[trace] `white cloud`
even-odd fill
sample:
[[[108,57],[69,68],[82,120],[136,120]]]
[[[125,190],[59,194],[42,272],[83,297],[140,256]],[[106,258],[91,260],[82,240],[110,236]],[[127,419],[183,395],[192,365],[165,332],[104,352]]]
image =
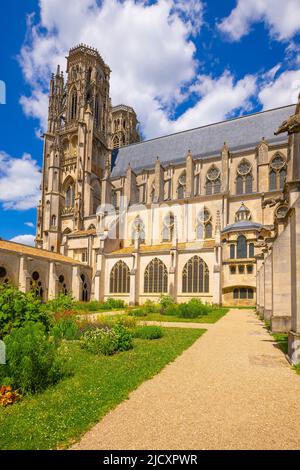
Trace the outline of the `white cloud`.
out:
[[[280,41],[287,40],[293,37],[296,33],[300,31],[300,4],[299,0],[238,0],[237,5],[231,12],[229,16],[223,19],[219,25],[219,29],[228,36],[231,40],[236,41],[250,32],[252,24],[259,22],[264,22],[270,31],[270,35]]]
[[[256,91],[256,78],[251,75],[246,76],[242,79],[236,82],[229,71],[225,71],[222,76],[215,78],[202,75],[198,77],[196,84],[191,87],[190,91],[194,92],[199,95],[200,99],[195,106],[187,110],[174,124],[174,130],[177,131],[183,128],[190,128],[215,122],[221,121],[237,113],[241,110],[249,110],[252,106],[250,100]]]
[[[31,228],[34,228],[36,226],[31,222],[26,222],[23,224]]]
[[[255,78],[248,76],[237,82],[228,71],[219,77],[201,76],[197,78],[199,65],[194,58],[196,47],[191,38],[200,31],[203,20],[203,3],[199,0],[159,0],[153,5],[146,1],[126,0],[122,2],[115,0],[103,0],[101,7],[93,0],[74,0],[71,4],[57,0],[40,0],[41,23],[36,25],[33,16],[29,18],[30,35],[21,52],[21,63],[26,78],[32,87],[32,97],[22,97],[21,102],[27,115],[37,117],[45,129],[47,110],[47,101],[46,92],[50,76],[58,64],[65,66],[65,57],[70,47],[81,42],[97,47],[112,70],[111,81],[111,93],[113,104],[124,103],[134,107],[141,122],[144,135],[148,138],[224,119],[240,108],[248,109],[249,99],[255,87]],[[196,93],[198,101],[195,106],[189,109],[177,119],[172,119],[177,106],[186,99],[188,89]]]
[[[33,235],[29,235],[25,234],[26,235],[20,235],[13,238],[10,241],[17,243],[23,244],[25,245],[34,246],[35,244],[35,238]]]
[[[70,47],[81,42],[97,47],[104,59],[112,69],[111,82],[111,96],[114,104],[124,102],[135,107],[146,135],[151,136],[155,135],[159,129],[164,129],[168,124],[169,119],[167,110],[180,99],[182,86],[190,84],[196,74],[197,63],[194,58],[195,46],[190,38],[191,34],[200,29],[202,22],[202,1],[192,0],[188,6],[181,0],[160,0],[151,5],[144,1],[126,0],[122,2],[117,0],[104,0],[100,6],[95,0],[74,0],[70,2],[62,2],[58,0],[40,0],[41,16],[41,24],[35,24],[35,18],[31,15],[28,20],[28,37],[21,51],[20,60],[25,78],[32,88],[32,95],[20,99],[26,115],[37,117],[45,130],[47,111],[47,102],[46,93],[51,73],[55,70],[58,63],[65,69],[65,57]]]
[[[38,200],[40,191],[39,188],[41,180],[40,170],[36,161],[32,159],[31,155],[25,154],[20,158],[15,158],[10,156],[6,153],[0,151],[0,200],[5,210],[26,210],[36,207]]]
[[[298,96],[300,89],[300,70],[292,70],[281,73],[275,80],[271,80],[267,85],[263,85],[258,95],[259,99],[262,104],[264,109],[269,109],[271,108],[283,106],[297,102]]]

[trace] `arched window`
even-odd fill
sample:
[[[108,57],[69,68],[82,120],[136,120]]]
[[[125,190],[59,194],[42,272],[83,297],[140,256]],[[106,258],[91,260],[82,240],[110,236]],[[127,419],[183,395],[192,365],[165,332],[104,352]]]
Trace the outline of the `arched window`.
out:
[[[185,198],[186,188],[186,173],[187,172],[183,171],[180,176],[178,180],[178,184],[177,191],[178,199],[182,199]]]
[[[182,293],[209,293],[209,270],[207,264],[198,256],[194,256],[185,264],[182,275]]]
[[[2,266],[0,266],[0,283],[8,284],[9,283],[9,279],[6,268]]]
[[[110,274],[110,293],[119,293],[124,294],[130,292],[130,272],[127,264],[122,261],[118,261],[113,267]]]
[[[235,257],[235,246],[236,245],[232,244],[230,246],[230,259],[234,259]]]
[[[75,185],[73,180],[71,179],[66,186],[65,195],[65,207],[69,208],[74,207],[75,203]]]
[[[97,94],[95,101],[95,122],[97,126],[98,126],[100,118],[100,111],[99,113],[100,106],[99,97]]]
[[[237,170],[236,187],[236,193],[239,194],[252,193],[253,189],[253,180],[251,164],[245,159],[243,159],[238,166]]]
[[[84,302],[88,302],[89,300],[89,289],[88,282],[85,275],[83,273],[81,276],[82,285],[81,298],[81,300]]]
[[[205,236],[206,240],[208,238],[212,238],[212,226],[211,222],[208,222],[205,226]]]
[[[254,255],[254,243],[249,243],[249,255],[250,259],[252,257],[253,259]]]
[[[134,245],[136,238],[138,238],[139,239],[141,244],[144,244],[145,242],[145,226],[143,220],[138,216],[137,216],[132,225],[132,244]]]
[[[242,235],[240,235],[237,240],[237,258],[247,258],[247,244],[246,237]]]
[[[154,258],[147,266],[145,270],[144,277],[144,293],[168,293],[168,274],[167,269],[164,263],[158,258]]]
[[[65,275],[60,275],[59,278],[59,293],[62,294],[67,295],[68,293],[68,291],[64,276]]]
[[[272,159],[270,163],[269,182],[269,189],[270,191],[275,190],[282,190],[284,186],[286,178],[286,164],[285,160],[280,154],[276,154],[274,158]]]
[[[206,180],[206,195],[219,194],[221,190],[221,175],[220,170],[216,166],[212,165],[208,171],[207,173]]]
[[[56,215],[52,215],[51,220],[51,225],[52,227],[56,227],[56,219],[57,221]]]
[[[164,219],[163,224],[162,241],[165,242],[169,242],[173,240],[173,238],[175,227],[175,218],[173,214],[174,213],[169,213]]]
[[[208,209],[204,208],[204,209],[200,211],[197,218],[196,237],[198,239],[208,238],[212,238],[212,230],[211,215]]]
[[[276,179],[277,181],[276,172],[275,170],[271,170],[269,174],[269,191],[276,190],[277,184]]]
[[[39,272],[35,271],[32,274],[30,283],[31,289],[35,294],[36,296],[42,300],[43,300],[44,291],[43,289],[42,280],[41,280]]]
[[[77,116],[77,103],[78,99],[77,96],[77,92],[75,91],[73,91],[71,97],[71,103],[70,118],[71,120],[75,120]]]
[[[116,149],[120,147],[120,144],[118,136],[115,136],[113,140],[113,148]]]

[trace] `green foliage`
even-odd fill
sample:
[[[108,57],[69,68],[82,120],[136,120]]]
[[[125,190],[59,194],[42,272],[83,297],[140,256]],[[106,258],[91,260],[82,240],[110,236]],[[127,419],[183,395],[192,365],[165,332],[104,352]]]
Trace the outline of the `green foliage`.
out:
[[[162,337],[163,335],[163,331],[161,327],[157,326],[153,326],[149,325],[150,326],[144,326],[140,327],[135,330],[134,335],[137,338],[151,340],[158,339]]]
[[[200,316],[206,315],[210,312],[212,308],[208,305],[202,303],[201,300],[195,299],[191,299],[189,302],[180,304],[178,306],[178,316],[184,318],[196,318]]]
[[[122,309],[126,307],[126,305],[124,301],[120,299],[109,298],[106,302],[103,303],[104,308],[109,310],[118,309]]]
[[[61,317],[57,319],[55,324],[51,330],[51,334],[57,339],[75,340],[79,338],[80,332],[79,324],[77,323],[75,315],[69,314],[65,311]]]
[[[44,304],[44,309],[49,312],[54,313],[56,313],[73,310],[74,306],[74,301],[71,295],[60,294],[57,298],[50,300]]]
[[[130,393],[146,380],[150,379],[189,347],[203,334],[204,330],[192,329],[169,328],[164,331],[164,337],[158,341],[136,340],[133,349],[128,352],[111,356],[93,355],[81,348],[79,342],[64,342],[63,346],[66,350],[66,355],[70,360],[73,374],[43,392],[30,397],[24,397],[20,403],[0,411],[0,450],[30,450],[63,449],[68,448],[110,411],[123,401],[127,399]]]
[[[174,305],[174,301],[172,297],[168,295],[162,295],[160,299],[160,312],[161,314],[165,314],[166,311]]]
[[[54,341],[46,334],[44,326],[40,323],[28,322],[18,329],[13,330],[10,334],[5,337],[6,353],[7,364],[2,367],[1,375],[9,378],[10,385],[15,389],[19,389],[24,393],[35,393],[45,389],[49,386],[55,384],[64,376],[66,371],[62,364],[62,359],[58,352],[58,344]]]
[[[116,320],[116,324],[119,324],[130,330],[134,329],[136,326],[136,318],[126,315],[119,315]]]
[[[93,328],[93,326],[84,332],[81,338],[81,344],[83,348],[94,354],[112,355],[119,351],[127,351],[133,347],[132,336],[128,329],[123,325],[121,321],[117,322],[112,321],[110,329],[109,327],[98,328],[100,327]]]
[[[95,329],[88,330],[82,335],[81,342],[82,348],[94,354],[113,355],[117,350],[118,345],[118,341],[116,333],[113,330],[97,328]]]
[[[105,302],[94,301],[86,302],[74,302],[74,309],[79,310],[87,312],[96,312],[108,310],[113,310],[122,309],[126,308],[126,304],[123,300],[110,298]]]
[[[133,317],[142,317],[147,316],[147,312],[145,312],[145,310],[141,308],[137,309],[135,309],[131,311],[130,311],[128,315],[129,315]]]
[[[41,322],[46,328],[48,330],[51,323],[51,318],[44,309],[40,300],[33,292],[23,293],[13,286],[0,284],[0,339],[11,332],[14,329],[22,327],[27,321],[36,322]]]
[[[144,304],[142,308],[147,313],[156,313],[160,311],[160,305],[151,300],[147,300]]]
[[[115,334],[117,338],[117,350],[120,351],[127,351],[133,348],[133,345],[132,336],[128,330],[127,328],[120,323],[117,323],[113,329],[113,331]]]

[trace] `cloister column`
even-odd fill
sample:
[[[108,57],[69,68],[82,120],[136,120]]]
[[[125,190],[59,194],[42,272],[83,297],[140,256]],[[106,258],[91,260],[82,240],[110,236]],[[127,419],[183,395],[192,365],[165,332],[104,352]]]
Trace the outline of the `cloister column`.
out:
[[[272,251],[273,265],[273,292],[272,296],[273,300],[273,310],[271,318],[271,328],[273,332],[288,332],[291,327],[291,262],[290,239],[290,234],[289,230],[284,230],[274,242]]]
[[[29,291],[30,289],[30,275],[28,271],[28,261],[27,257],[23,256],[22,255],[20,259],[19,270],[19,278],[18,283],[19,281],[19,287],[20,291],[24,292],[24,293]]]
[[[74,299],[79,301],[81,298],[80,294],[81,282],[79,271],[79,267],[77,266],[73,266],[72,269],[72,294],[74,298]]]
[[[49,267],[49,276],[48,295],[48,300],[56,298],[58,294],[58,279],[56,273],[56,266],[55,262],[51,261]]]
[[[178,263],[178,253],[177,248],[175,245],[170,251],[170,263],[169,276],[168,284],[169,282],[168,289],[169,295],[173,298],[175,302],[177,302],[178,288],[178,277],[177,273]]]
[[[271,248],[265,260],[264,267],[264,292],[265,296],[264,301],[264,319],[268,321],[270,321],[272,315],[273,305],[273,294],[272,271],[272,250]]]
[[[101,249],[100,247],[96,255],[96,271],[94,275],[93,282],[92,296],[93,300],[102,301],[104,300],[104,294],[105,296],[104,287],[104,281],[103,283],[104,275],[104,269],[105,261],[103,251],[102,247]]]
[[[263,268],[263,256],[264,255],[260,254],[256,256],[257,262],[256,281],[256,302],[257,312],[260,316],[262,311],[261,300],[262,291],[261,286],[261,271]]]
[[[289,333],[288,344],[288,352],[290,359],[293,364],[300,364],[300,191],[299,193],[299,197],[294,206],[291,213],[290,220],[291,242],[291,296],[292,312],[291,325],[291,329]]]

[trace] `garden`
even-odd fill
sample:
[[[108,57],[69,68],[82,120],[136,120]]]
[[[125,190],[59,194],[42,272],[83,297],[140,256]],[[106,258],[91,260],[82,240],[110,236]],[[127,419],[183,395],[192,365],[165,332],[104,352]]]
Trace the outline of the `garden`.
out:
[[[25,294],[8,285],[0,285],[0,338],[6,346],[6,364],[0,366],[0,449],[44,449],[67,448],[109,411],[122,401],[144,381],[152,377],[190,346],[204,333],[204,329],[170,329],[138,324],[139,315],[133,314],[137,309],[130,311],[131,315],[117,315],[113,317],[101,315],[91,321],[85,316],[78,315],[78,311],[84,311],[67,295],[43,304],[31,291]],[[91,303],[91,310],[104,311],[125,308],[119,301],[111,299],[100,309]],[[161,315],[166,310],[169,316],[170,299],[162,299],[160,303]]]
[[[183,303],[177,304],[174,302],[170,296],[162,295],[158,304],[149,300],[142,306],[138,308],[127,309],[127,315],[146,321],[175,322],[209,323],[214,323],[217,321],[229,311],[229,308],[223,308],[215,305],[205,304],[200,300],[195,298]]]

